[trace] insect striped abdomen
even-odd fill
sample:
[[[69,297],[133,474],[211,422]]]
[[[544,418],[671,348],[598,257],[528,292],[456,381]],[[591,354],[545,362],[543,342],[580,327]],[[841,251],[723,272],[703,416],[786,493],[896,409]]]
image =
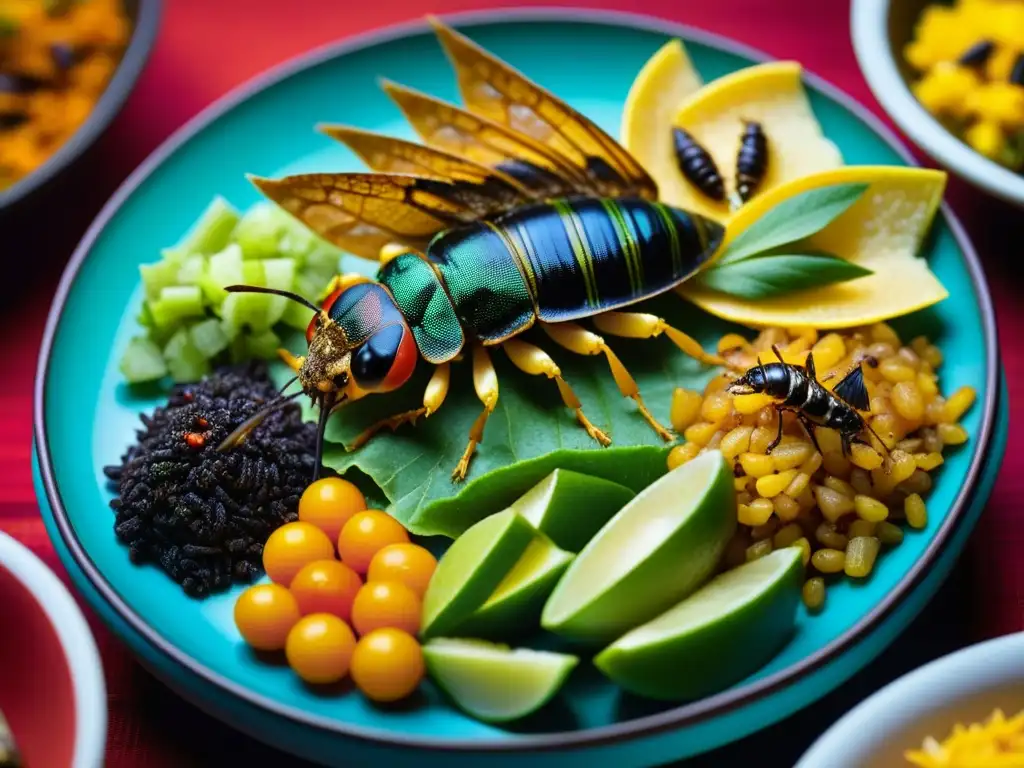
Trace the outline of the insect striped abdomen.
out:
[[[582,197],[523,207],[494,222],[505,233],[535,301],[539,319],[550,323],[582,318],[639,301],[670,288],[693,274],[714,252],[721,240],[723,230],[716,224],[654,202],[638,199],[613,199]]]

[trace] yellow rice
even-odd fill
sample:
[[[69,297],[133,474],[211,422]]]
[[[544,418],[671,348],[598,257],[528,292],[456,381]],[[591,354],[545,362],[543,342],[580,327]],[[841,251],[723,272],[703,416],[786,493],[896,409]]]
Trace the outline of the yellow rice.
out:
[[[1024,768],[1024,711],[1007,720],[1002,711],[997,708],[986,723],[958,724],[954,725],[948,737],[940,743],[931,737],[925,739],[920,749],[904,751],[904,755],[909,764],[923,768]]]
[[[786,362],[804,366],[808,350],[813,352],[819,379],[826,388],[833,388],[865,355],[877,359],[877,367],[862,365],[871,406],[865,416],[892,453],[887,461],[877,448],[854,444],[850,458],[843,455],[838,432],[824,428],[815,429],[823,454],[817,451],[793,413],[783,413],[784,439],[769,456],[765,451],[778,432],[778,416],[771,398],[763,395],[732,395],[724,390],[732,379],[726,372],[713,378],[702,392],[677,388],[670,413],[673,426],[686,439],[669,453],[668,466],[674,468],[709,449],[718,448],[735,467],[739,530],[727,550],[724,567],[732,567],[768,554],[772,549],[794,545],[806,547],[807,577],[803,600],[810,610],[819,610],[825,602],[825,585],[836,578],[866,578],[887,549],[902,543],[905,525],[918,530],[929,526],[926,498],[932,484],[931,474],[943,465],[945,449],[964,443],[968,434],[958,422],[975,400],[973,388],[965,387],[943,397],[936,372],[942,361],[941,351],[922,336],[905,344],[888,324],[881,323],[865,328],[820,336],[813,330],[788,331],[776,328],[765,329],[752,341],[731,333],[720,340],[717,351],[739,370],[776,360],[771,346],[777,344]]]

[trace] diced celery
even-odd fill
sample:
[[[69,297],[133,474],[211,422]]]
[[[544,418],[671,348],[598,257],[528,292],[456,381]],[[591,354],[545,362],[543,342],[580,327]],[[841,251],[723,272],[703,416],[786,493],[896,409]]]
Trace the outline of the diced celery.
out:
[[[268,330],[281,318],[289,301],[285,298],[263,294],[241,293],[233,293],[228,295],[221,306],[223,322],[234,329],[247,330],[258,333]],[[233,332],[226,331],[229,338],[233,338]]]
[[[162,289],[159,297],[150,303],[150,309],[156,328],[167,328],[181,320],[194,317],[202,317],[205,313],[202,292],[198,286],[170,286]]]
[[[239,211],[219,195],[214,197],[183,239],[173,250],[190,254],[211,255],[225,248],[231,240],[233,231],[240,220]]]
[[[266,359],[271,359],[277,356],[277,350],[281,345],[281,339],[272,331],[269,330],[258,334],[251,335],[247,340],[247,346],[249,354],[254,357]]]
[[[186,258],[178,269],[177,276],[177,285],[200,285],[206,269],[206,259],[200,255],[194,255]]]
[[[318,238],[315,247],[305,256],[304,265],[307,269],[332,275],[339,271],[339,265],[341,258],[340,250]]]
[[[266,287],[266,275],[263,261],[247,261],[242,263],[243,281],[246,285]]]
[[[242,330],[232,323],[222,318],[218,320],[222,332],[229,343],[233,342]]]
[[[188,331],[181,328],[168,342],[164,349],[163,355],[171,375],[176,382],[184,382],[197,381],[210,372],[211,368],[209,362],[191,341]]]
[[[119,367],[122,374],[128,383],[137,383],[159,379],[167,375],[168,370],[160,349],[153,341],[145,337],[137,336],[130,340],[122,356]]]
[[[147,299],[152,300],[158,298],[162,289],[177,284],[179,265],[168,261],[161,261],[155,263],[139,265],[139,271],[145,290]]]
[[[261,202],[254,205],[243,215],[236,226],[232,235],[234,242],[240,246],[245,259],[257,259],[275,256],[278,251],[278,244],[285,225],[272,203]]]
[[[281,321],[288,326],[297,330],[305,331],[307,328],[313,315],[310,309],[296,302],[289,302],[282,316]]]
[[[309,299],[315,303],[320,301],[328,286],[333,275],[326,277],[306,272],[301,272],[296,276],[293,290],[303,296]]]
[[[139,314],[136,319],[139,324],[146,328],[151,328],[156,327],[148,303],[144,301],[141,306]]]
[[[266,287],[289,291],[293,290],[296,271],[295,260],[288,258],[264,259],[261,263],[264,269]]]
[[[209,318],[191,326],[189,332],[191,342],[205,358],[211,359],[227,348],[229,341],[222,327],[221,322],[214,318]]]
[[[228,296],[223,287],[244,282],[242,252],[239,246],[235,244],[230,244],[221,251],[209,257],[206,272],[202,280],[203,291],[208,300],[216,307]]]

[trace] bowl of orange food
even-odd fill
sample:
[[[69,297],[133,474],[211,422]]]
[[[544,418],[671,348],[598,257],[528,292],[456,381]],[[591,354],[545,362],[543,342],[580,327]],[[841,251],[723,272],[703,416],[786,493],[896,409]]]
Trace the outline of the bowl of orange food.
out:
[[[981,189],[1008,202],[1024,206],[1024,0],[853,0],[851,7],[852,38],[859,65],[876,99],[900,129],[932,159]]]
[[[105,130],[130,94],[153,46],[161,13],[161,0],[5,0],[0,3],[0,213],[39,190],[75,163]]]

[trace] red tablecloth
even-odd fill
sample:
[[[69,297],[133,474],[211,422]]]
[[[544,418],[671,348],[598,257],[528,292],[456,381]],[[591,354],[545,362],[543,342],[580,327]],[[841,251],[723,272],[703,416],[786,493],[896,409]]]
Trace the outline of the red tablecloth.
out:
[[[331,40],[421,15],[500,6],[499,0],[392,0],[373,4],[306,0],[165,0],[166,12],[154,55],[127,107],[90,157],[48,200],[49,210],[34,210],[4,233],[5,245],[16,244],[13,257],[38,266],[38,272],[7,295],[0,309],[5,348],[0,394],[0,528],[23,541],[63,575],[44,532],[34,496],[30,466],[32,384],[41,332],[60,270],[90,220],[119,183],[171,131],[230,88],[286,58]],[[1024,559],[1018,556],[1024,529],[1015,505],[1024,489],[1024,436],[1011,436],[1007,457],[987,510],[954,577],[911,629],[864,674],[824,700],[774,728],[693,763],[697,765],[750,764],[789,766],[823,728],[861,697],[910,668],[972,641],[1022,628]],[[108,762],[109,768],[231,764],[297,764],[232,731],[172,695],[142,670],[120,643],[91,617],[104,660],[110,706]],[[598,0],[589,3],[570,1],[562,4],[634,10],[699,26],[761,48],[774,56],[796,59],[880,113],[857,67],[849,38],[848,3],[837,0],[717,0],[713,2]],[[1013,400],[1017,378],[1024,373],[1024,351],[1016,344],[1015,333],[1024,326],[1024,309],[1014,298],[1017,282],[1005,265],[1020,256],[1011,244],[1024,242],[1024,216],[953,180],[948,198],[966,225],[983,258],[995,298],[1014,417],[1024,408]]]

